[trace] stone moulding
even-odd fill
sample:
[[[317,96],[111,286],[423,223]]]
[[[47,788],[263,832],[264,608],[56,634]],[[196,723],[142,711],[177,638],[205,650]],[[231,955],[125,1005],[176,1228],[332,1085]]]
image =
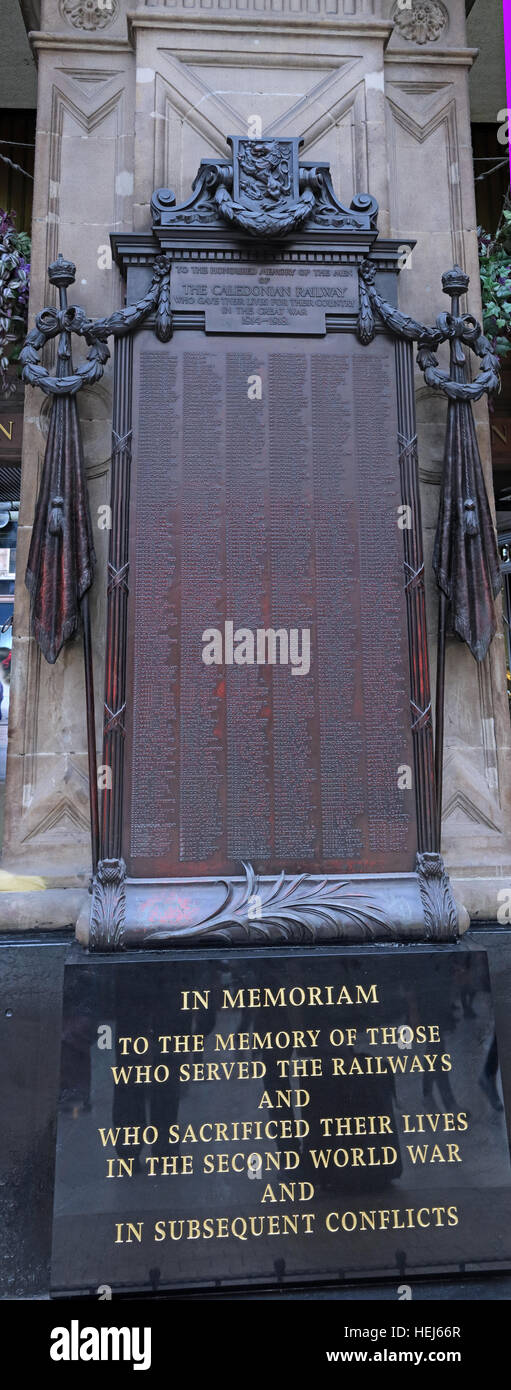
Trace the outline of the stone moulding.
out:
[[[381,0],[302,0],[299,6],[295,0],[248,0],[220,0],[159,0],[160,8],[174,15],[176,11],[189,10],[207,12],[208,16],[215,13],[229,11],[240,17],[245,17],[250,13],[254,13],[258,19],[268,17],[278,19],[283,13],[297,19],[310,15],[314,18],[323,13],[330,19],[338,18],[356,21],[364,18],[370,23],[377,19],[381,8]]]
[[[131,6],[127,14],[129,32],[139,29],[171,30],[176,29],[192,29],[199,26],[210,29],[247,30],[257,34],[264,31],[286,33],[304,33],[317,38],[318,31],[342,36],[372,38],[387,43],[393,32],[393,20],[380,16],[381,0],[374,0],[374,11],[367,8],[373,0],[303,0],[303,9],[294,8],[295,0],[283,0],[279,8],[273,7],[272,0],[267,0],[264,8],[257,8],[253,0],[248,0],[245,6],[238,0],[216,0],[210,5],[204,0],[161,0],[155,10],[147,4],[136,10]],[[337,2],[337,10],[326,7]]]

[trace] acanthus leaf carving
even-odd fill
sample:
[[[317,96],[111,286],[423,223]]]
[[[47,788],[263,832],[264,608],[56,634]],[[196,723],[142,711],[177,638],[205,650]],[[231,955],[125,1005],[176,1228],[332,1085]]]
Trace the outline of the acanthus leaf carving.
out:
[[[91,907],[89,947],[90,951],[106,951],[122,949],[126,907],[125,890],[126,866],[123,859],[99,860],[92,884],[92,903]]]
[[[458,912],[442,856],[435,852],[423,852],[417,854],[416,865],[427,935],[428,939],[454,939],[458,934]]]

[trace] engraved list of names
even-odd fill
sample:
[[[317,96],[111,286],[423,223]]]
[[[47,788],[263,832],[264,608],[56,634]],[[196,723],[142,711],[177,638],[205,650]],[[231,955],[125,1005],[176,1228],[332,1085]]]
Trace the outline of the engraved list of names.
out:
[[[140,333],[136,343],[132,515],[130,658],[134,704],[127,797],[130,809],[125,852],[133,874],[166,876],[239,871],[241,859],[251,861],[258,871],[391,872],[413,869],[416,843],[413,791],[400,787],[399,767],[413,766],[406,625],[394,371],[392,349],[382,337],[363,350],[349,334],[318,339],[259,338],[250,345],[236,337],[207,338],[199,331],[185,330],[164,346]],[[310,661],[298,671],[291,662],[238,661],[229,650],[229,637],[243,629],[309,632]],[[204,664],[204,631],[215,629],[222,636],[222,663]]]

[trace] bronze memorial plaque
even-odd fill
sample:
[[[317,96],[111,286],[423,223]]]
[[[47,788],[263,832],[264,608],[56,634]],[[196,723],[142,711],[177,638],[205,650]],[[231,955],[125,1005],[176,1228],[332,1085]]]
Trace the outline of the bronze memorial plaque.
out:
[[[173,310],[204,310],[206,330],[210,332],[238,332],[256,334],[272,331],[292,333],[325,334],[325,312],[357,315],[359,304],[358,274],[355,266],[319,266],[256,264],[251,265],[178,263],[173,269],[171,280],[171,301]]]
[[[349,331],[300,338],[282,331],[253,339],[183,327],[165,344],[143,329],[134,344],[133,439],[130,534],[129,682],[134,698],[125,785],[124,852],[130,874],[142,877],[236,874],[245,860],[258,872],[363,873],[413,871],[418,841],[414,792],[404,770],[413,766],[408,648],[394,347],[385,334],[363,347]],[[178,278],[176,298],[202,280],[197,266]],[[206,315],[221,313],[212,303],[218,266],[207,277]],[[227,320],[244,314],[233,294]]]

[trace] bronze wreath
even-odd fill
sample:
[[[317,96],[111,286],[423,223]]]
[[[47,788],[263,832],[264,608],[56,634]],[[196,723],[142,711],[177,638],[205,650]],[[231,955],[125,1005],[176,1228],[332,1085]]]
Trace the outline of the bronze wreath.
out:
[[[101,378],[110,355],[107,340],[109,336],[120,337],[135,329],[156,308],[156,334],[161,341],[168,341],[171,335],[170,296],[170,264],[166,256],[155,259],[151,284],[144,298],[136,304],[114,312],[110,317],[95,321],[88,318],[84,310],[77,306],[71,305],[63,309],[46,308],[36,317],[36,327],[28,334],[19,359],[23,367],[22,377],[25,382],[38,387],[48,395],[74,395],[85,385],[94,383]],[[83,337],[90,347],[86,361],[69,376],[52,376],[40,363],[38,353],[53,337],[68,333]],[[61,344],[59,351],[61,355],[65,354],[66,348]]]
[[[471,315],[456,317],[449,313],[442,313],[438,316],[434,327],[425,326],[402,313],[382,298],[374,287],[375,265],[365,261],[359,272],[364,305],[368,303],[390,330],[398,336],[418,344],[417,362],[423,374],[427,385],[446,394],[452,400],[462,401],[479,400],[483,394],[492,394],[500,388],[499,361],[477,320]],[[468,346],[482,361],[482,370],[473,382],[455,381],[446,370],[439,368],[436,352],[440,344],[454,339],[457,344]],[[369,340],[366,306],[365,324],[365,341]],[[458,360],[461,365],[464,361],[460,345]]]

